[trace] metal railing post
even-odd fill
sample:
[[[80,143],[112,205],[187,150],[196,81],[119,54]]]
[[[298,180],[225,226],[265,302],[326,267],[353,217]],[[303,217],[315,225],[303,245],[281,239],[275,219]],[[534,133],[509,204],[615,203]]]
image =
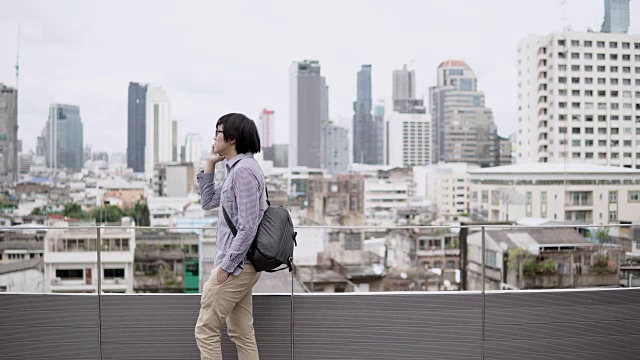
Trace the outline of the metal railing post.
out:
[[[101,227],[96,227],[97,235],[96,239],[97,261],[97,283],[98,305],[98,322],[99,326],[98,330],[99,352],[99,359],[102,360],[102,335],[101,331],[102,327],[101,319],[102,321],[101,306],[102,278],[101,255]]]
[[[481,351],[481,358],[484,359],[485,349],[485,313],[486,307],[485,301],[486,297],[485,290],[485,267],[486,249],[485,228],[486,227],[482,226],[481,231],[481,242],[482,240],[481,249],[482,257],[481,261],[482,271],[482,328]]]

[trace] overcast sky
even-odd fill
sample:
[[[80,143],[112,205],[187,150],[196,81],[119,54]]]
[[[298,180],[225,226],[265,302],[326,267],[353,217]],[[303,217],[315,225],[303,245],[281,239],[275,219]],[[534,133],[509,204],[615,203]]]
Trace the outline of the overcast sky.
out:
[[[517,130],[516,61],[517,41],[531,33],[544,34],[563,29],[561,0],[522,0],[310,1],[136,1],[62,1],[0,0],[0,82],[14,86],[18,24],[22,30],[20,57],[19,137],[23,140],[25,150],[35,149],[36,138],[46,124],[49,103],[79,104],[84,125],[84,143],[91,144],[94,151],[125,152],[127,141],[127,88],[130,81],[151,83],[164,87],[172,103],[172,117],[181,121],[181,133],[199,132],[208,146],[217,118],[228,111],[242,112],[257,120],[260,110],[265,107],[276,111],[276,143],[288,143],[289,99],[288,68],[294,60],[319,59],[329,87],[330,118],[344,125],[350,125],[356,93],[356,74],[362,64],[373,64],[373,100],[391,97],[392,71],[413,60],[416,73],[418,96],[424,96],[436,80],[436,66],[445,59],[463,59],[472,67],[478,78],[479,89],[485,92],[487,105],[492,108],[500,134],[506,136]],[[566,20],[576,31],[599,30],[604,12],[604,0],[567,0]],[[639,33],[640,6],[631,1],[631,33]]]

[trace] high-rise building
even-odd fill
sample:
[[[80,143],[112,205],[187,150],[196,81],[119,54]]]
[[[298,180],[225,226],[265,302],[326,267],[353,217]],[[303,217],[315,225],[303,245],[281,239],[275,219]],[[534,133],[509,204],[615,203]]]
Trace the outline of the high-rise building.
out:
[[[373,118],[373,136],[371,137],[370,160],[372,160],[371,164],[376,165],[381,165],[385,164],[385,139],[385,107],[384,100],[380,100],[374,107]]]
[[[158,163],[165,163],[173,161],[173,124],[171,118],[171,109],[169,100],[165,91],[161,87],[149,85],[147,90],[146,105],[146,130],[145,153],[145,171],[147,178],[153,177],[154,165]]]
[[[516,150],[516,163],[541,162],[585,162],[606,165],[640,168],[640,94],[637,90],[640,85],[640,35],[586,32],[559,32],[543,36],[532,35],[518,42],[518,128]]]
[[[348,131],[347,129],[328,122],[326,122],[322,128],[322,158],[323,168],[333,175],[347,170],[349,165],[349,152]]]
[[[198,164],[202,156],[202,139],[200,135],[196,133],[188,133],[185,137],[185,162],[194,163]]]
[[[372,115],[372,106],[371,65],[363,65],[357,76],[357,99],[354,103],[353,132],[353,162],[358,163],[374,165],[384,165],[384,104],[376,106],[375,112]]]
[[[259,123],[261,146],[263,148],[269,148],[274,145],[275,129],[275,110],[269,110],[265,108],[261,112],[259,117],[260,125]]]
[[[59,104],[50,104],[49,117],[47,123],[43,131],[46,147],[46,158],[48,167],[56,169],[81,170],[84,164],[83,131],[83,125],[80,115],[80,109],[78,106]]]
[[[179,142],[180,135],[179,132],[179,128],[180,122],[177,120],[173,120],[172,123],[172,162],[177,162],[181,161],[181,149],[182,147]]]
[[[321,67],[319,61],[306,60],[299,62],[294,62],[290,68],[290,130],[289,159],[288,163],[289,167],[302,166],[321,168],[321,130],[323,121],[328,120],[328,89],[325,79],[321,74]]]
[[[135,172],[145,172],[145,156],[146,134],[146,102],[148,85],[130,82],[128,90],[128,113],[127,166]]]
[[[17,90],[0,83],[0,183],[12,185],[17,181],[18,175],[18,166],[17,131],[18,127],[17,122]]]
[[[630,25],[630,0],[604,0],[605,7],[605,11],[603,23],[601,27],[601,32],[608,33],[627,33]]]
[[[393,107],[393,111],[401,113],[419,113],[424,114],[426,110],[422,99],[417,99],[415,93],[416,85],[415,74],[415,70],[411,69],[405,64],[402,69],[396,70],[393,71],[393,88],[392,93]]]
[[[405,113],[392,112],[391,114],[387,114],[385,134],[385,164],[396,167],[416,166],[427,165],[431,163],[432,149],[432,142],[431,138],[432,128],[431,120],[429,114]]]
[[[434,163],[441,162],[462,162],[479,165],[484,167],[500,165],[500,143],[491,109],[485,107],[485,94],[477,89],[477,80],[473,70],[462,60],[448,60],[440,64],[437,69],[438,79],[437,85],[430,88],[430,96],[431,100],[430,109],[434,127]]]

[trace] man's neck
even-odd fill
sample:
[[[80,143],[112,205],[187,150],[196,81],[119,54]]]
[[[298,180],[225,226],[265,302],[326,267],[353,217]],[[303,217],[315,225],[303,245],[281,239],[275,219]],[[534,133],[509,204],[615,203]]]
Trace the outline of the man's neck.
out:
[[[237,151],[235,149],[231,149],[227,154],[224,154],[225,159],[228,161],[229,161],[234,158],[234,157],[238,155]]]

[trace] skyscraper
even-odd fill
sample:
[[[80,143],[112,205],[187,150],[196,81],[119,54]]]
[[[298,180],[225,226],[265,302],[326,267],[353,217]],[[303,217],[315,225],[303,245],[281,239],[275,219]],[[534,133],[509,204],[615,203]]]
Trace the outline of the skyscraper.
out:
[[[49,117],[43,133],[45,138],[47,167],[58,169],[81,170],[84,164],[83,129],[83,125],[80,115],[80,109],[78,106],[59,104],[51,104],[49,112]]]
[[[604,0],[605,10],[604,20],[601,28],[601,32],[610,33],[627,33],[630,25],[630,6],[629,4],[630,0]]]
[[[0,83],[0,183],[12,185],[17,181],[18,171],[18,166],[17,131],[18,127],[17,122],[17,90]]]
[[[430,108],[434,129],[434,162],[463,162],[483,166],[495,166],[500,165],[500,144],[493,116],[492,110],[486,107],[484,93],[477,90],[477,80],[473,70],[462,60],[449,60],[441,63],[437,69],[438,79],[438,84],[430,88],[430,95],[431,101]]]
[[[135,172],[145,172],[145,156],[146,134],[146,107],[147,85],[131,82],[130,81],[128,91],[128,121],[127,166]]]
[[[270,148],[274,144],[275,124],[275,113],[273,110],[269,110],[265,108],[261,112],[259,118],[260,123],[258,125],[260,130],[261,142],[261,148]]]
[[[369,139],[373,125],[372,119],[371,78],[372,65],[362,65],[361,69],[357,74],[357,98],[353,105],[354,110],[353,123],[353,162],[358,163],[369,164],[368,151],[368,143],[372,140]]]
[[[171,112],[170,103],[167,94],[161,87],[149,85],[147,90],[146,105],[146,129],[145,152],[145,172],[148,179],[153,176],[154,165],[158,163],[173,162],[173,124],[171,118]]]
[[[325,79],[321,74],[321,67],[318,61],[306,60],[299,62],[294,62],[290,67],[290,122],[289,167],[304,166],[315,168],[321,168],[321,134],[322,122],[328,120],[328,89]]]

